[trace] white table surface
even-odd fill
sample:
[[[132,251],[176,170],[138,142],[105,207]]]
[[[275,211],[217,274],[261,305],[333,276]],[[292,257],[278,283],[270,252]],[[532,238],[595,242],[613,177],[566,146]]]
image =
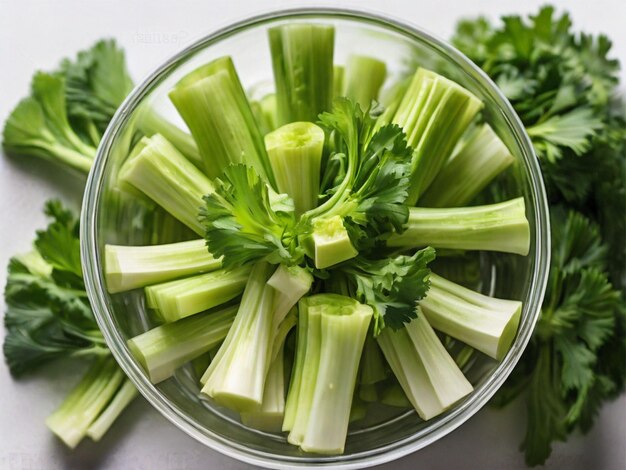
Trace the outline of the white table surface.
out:
[[[125,47],[131,73],[137,81],[191,41],[219,27],[255,13],[297,5],[292,2],[263,0],[185,1],[82,1],[78,0],[22,1],[0,0],[0,123],[27,92],[30,78],[35,69],[53,69],[61,58],[89,45],[103,36],[114,37]],[[169,469],[241,469],[250,467],[210,450],[179,431],[141,399],[135,401],[100,443],[84,442],[73,452],[65,448],[45,429],[44,420],[58,405],[77,380],[81,364],[53,365],[28,378],[14,382],[4,364],[0,362],[0,469]],[[427,448],[384,467],[391,469],[525,469],[519,448],[525,421],[523,404],[519,403],[504,411],[484,409],[459,429]],[[40,209],[47,198],[58,196],[78,207],[83,182],[66,174],[55,166],[25,159],[0,158],[0,286],[6,282],[5,267],[11,254],[28,250],[35,231],[45,223]],[[460,0],[413,1],[393,0],[332,2],[318,0],[315,5],[354,6],[389,14],[417,24],[443,38],[449,37],[458,18],[481,13],[493,18],[504,13],[534,12],[544,0],[519,2],[499,0],[464,1]],[[548,469],[626,469],[626,398],[624,394],[620,399],[604,407],[594,429],[586,437],[575,435],[565,444],[556,444]],[[571,12],[576,27],[593,33],[604,32],[615,41],[614,55],[626,64],[626,4],[625,0],[563,1],[555,2]]]

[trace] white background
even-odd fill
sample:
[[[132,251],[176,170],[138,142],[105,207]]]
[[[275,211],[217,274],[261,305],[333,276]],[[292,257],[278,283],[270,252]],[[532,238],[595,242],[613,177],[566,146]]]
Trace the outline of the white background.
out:
[[[167,58],[193,40],[231,22],[260,12],[303,4],[284,1],[256,0],[194,1],[88,1],[74,0],[38,1],[0,1],[0,124],[28,89],[30,77],[36,69],[53,69],[60,59],[90,45],[103,36],[115,37],[126,50],[131,74],[138,81]],[[204,447],[175,428],[141,399],[137,400],[98,445],[86,441],[73,452],[67,451],[44,427],[44,418],[53,411],[76,381],[83,365],[49,366],[33,377],[14,381],[4,364],[0,362],[0,469],[201,469],[242,469],[248,467]],[[50,196],[59,196],[78,207],[83,182],[54,166],[26,159],[1,157],[0,162],[0,286],[5,284],[4,268],[11,254],[28,250],[35,230],[45,224],[40,208]],[[517,451],[525,424],[524,407],[519,403],[505,411],[483,410],[459,429],[426,449],[384,467],[398,469],[524,469],[522,455]],[[316,6],[324,5],[360,7],[394,16],[419,25],[442,38],[449,37],[459,17],[484,14],[493,19],[504,13],[534,12],[543,1],[394,0],[372,1],[315,2]],[[574,436],[565,444],[557,444],[548,468],[589,469],[626,469],[626,395],[604,408],[595,427],[587,437]],[[615,42],[614,55],[626,64],[626,1],[575,0],[554,2],[571,12],[576,30],[608,34]]]

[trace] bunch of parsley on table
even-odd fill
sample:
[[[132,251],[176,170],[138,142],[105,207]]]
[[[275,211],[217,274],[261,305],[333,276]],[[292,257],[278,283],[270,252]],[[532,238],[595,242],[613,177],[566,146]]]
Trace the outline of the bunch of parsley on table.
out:
[[[564,440],[576,429],[588,431],[602,404],[623,392],[626,373],[626,309],[624,305],[626,234],[626,108],[618,90],[619,62],[609,57],[611,41],[602,35],[596,37],[573,32],[569,15],[555,16],[553,7],[544,7],[534,17],[504,16],[500,25],[493,25],[483,18],[462,21],[458,25],[452,42],[492,78],[511,102],[526,128],[540,161],[548,193],[552,226],[552,261],[547,291],[536,331],[521,361],[494,402],[503,406],[525,391],[528,421],[523,447],[528,465],[543,464],[550,455],[553,441]]]

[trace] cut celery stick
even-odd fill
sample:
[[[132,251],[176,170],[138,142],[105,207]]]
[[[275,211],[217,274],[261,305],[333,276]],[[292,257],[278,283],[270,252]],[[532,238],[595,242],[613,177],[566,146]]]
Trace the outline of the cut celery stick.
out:
[[[392,331],[388,328],[384,329],[378,337],[379,344],[391,368],[411,403],[422,419],[427,420],[440,414],[467,395],[471,393],[473,389],[426,320],[422,312],[418,312],[418,316],[402,329],[397,331]]]
[[[58,409],[46,419],[46,426],[69,447],[73,449],[82,439],[91,425],[105,408],[117,391],[124,377],[122,370],[118,367],[113,358],[107,357],[96,361],[78,384],[67,397]]]
[[[145,135],[149,137],[155,134],[160,134],[171,143],[189,160],[197,166],[201,168],[202,160],[198,148],[192,136],[175,125],[170,122],[149,106],[144,108],[138,113],[137,126]]]
[[[512,343],[519,324],[522,306],[521,302],[494,298],[477,293],[445,279],[432,273],[430,278],[431,286],[425,298],[420,301],[420,306],[430,324],[436,329],[465,343],[497,360],[501,360],[508,351]]]
[[[481,101],[468,91],[456,83],[431,71],[420,68],[415,74],[391,122],[398,124],[406,132],[408,144],[414,148],[411,183],[407,203],[412,206],[430,185],[450,156],[460,138],[483,105]]]
[[[470,202],[500,173],[514,163],[515,159],[504,144],[488,124],[484,124],[472,132],[468,139],[456,153],[451,158],[435,178],[433,182],[419,199],[419,205],[425,207],[450,207],[463,206]]]
[[[208,251],[205,240],[196,240],[162,245],[142,246],[131,246],[105,245],[105,273],[107,288],[110,293],[117,293],[194,274],[213,271],[221,267],[221,260],[214,258]]]
[[[478,250],[495,251],[527,255],[530,247],[530,228],[525,213],[524,199],[522,197],[499,203],[490,205],[456,208],[410,208],[407,230],[400,234],[393,234],[386,243],[391,247],[414,248],[428,246],[445,249]]]
[[[179,81],[169,95],[171,100],[186,123],[197,144],[204,163],[205,172],[211,178],[218,177],[230,163],[243,163],[254,168],[260,176],[274,186],[275,184],[260,132],[231,58],[221,57],[194,70]]]
[[[125,379],[122,385],[106,408],[90,426],[87,430],[86,435],[96,442],[100,440],[119,416],[138,394],[136,387],[129,379]]]
[[[269,38],[276,93],[278,126],[299,121],[316,122],[320,113],[331,110],[333,95],[333,79],[334,27],[329,25],[297,23],[269,28]]]
[[[273,340],[272,327],[274,296],[275,290],[266,284],[275,267],[265,262],[258,262],[252,269],[235,320],[223,344],[201,380],[205,384],[201,392],[208,395],[218,403],[240,412],[253,411],[261,407],[266,378],[270,364],[270,358]]]
[[[313,230],[312,241],[314,249],[314,256],[315,266],[319,269],[323,269],[355,257],[359,254],[352,244],[347,231],[340,216],[336,215],[329,218],[319,218],[314,220],[313,225]]]
[[[295,211],[297,215],[301,214],[317,206],[320,182],[320,167],[325,138],[324,131],[315,124],[308,122],[296,122],[282,126],[264,137],[267,151],[274,172],[279,192],[288,194],[294,201]]]
[[[231,326],[238,307],[230,306],[219,310],[202,313],[154,328],[130,339],[127,344],[134,356],[140,363],[149,376],[152,383],[158,383],[172,376],[179,367],[217,346],[226,336]]]
[[[156,314],[165,322],[172,322],[203,311],[225,303],[241,294],[246,284],[250,271],[249,265],[229,271],[220,270],[192,277],[149,286],[145,288],[146,302],[148,307],[156,310]]]
[[[204,229],[198,218],[203,196],[214,191],[213,183],[203,174],[170,143],[162,136],[157,134],[144,141],[142,150],[135,156],[127,161],[122,167],[119,174],[119,179],[122,183],[132,186],[146,195],[183,223],[200,235],[204,235]]]
[[[386,77],[386,67],[385,63],[375,58],[361,55],[351,55],[348,59],[345,69],[345,77],[343,87],[343,95],[358,103],[363,110],[369,109],[372,101],[378,100],[379,94]]]
[[[370,306],[360,304],[352,299],[334,294],[321,294],[303,298],[298,305],[300,314],[298,340],[294,371],[286,405],[283,429],[290,431],[287,441],[301,447],[303,451],[327,454],[338,454],[343,452],[352,405],[359,362],[368,328],[373,312]]]

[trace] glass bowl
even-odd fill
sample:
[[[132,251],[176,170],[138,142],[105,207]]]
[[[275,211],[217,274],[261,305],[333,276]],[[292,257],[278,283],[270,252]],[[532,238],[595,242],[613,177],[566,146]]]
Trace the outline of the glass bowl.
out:
[[[501,386],[518,361],[531,335],[538,316],[547,279],[549,260],[548,210],[540,170],[528,136],[510,104],[489,78],[457,50],[420,29],[397,20],[363,12],[331,9],[297,9],[266,14],[237,23],[206,36],[167,61],[132,91],[112,120],[99,148],[86,188],[81,221],[81,248],[87,291],[98,322],[113,355],[144,397],[169,420],[188,434],[211,448],[242,461],[271,468],[291,468],[305,466],[321,466],[339,468],[363,468],[393,460],[422,448],[457,428],[481,408]],[[114,189],[117,171],[127,156],[137,130],[137,122],[144,106],[152,106],[184,128],[167,96],[168,91],[184,75],[198,66],[222,55],[231,55],[247,90],[271,89],[272,73],[267,34],[268,27],[293,21],[310,21],[336,25],[335,63],[343,63],[351,52],[372,55],[387,62],[389,83],[417,64],[422,64],[453,79],[482,99],[485,103],[484,116],[517,159],[508,189],[512,196],[524,195],[531,232],[531,248],[529,256],[501,255],[481,255],[479,289],[489,294],[523,301],[524,306],[516,338],[504,360],[498,363],[477,354],[464,371],[475,387],[474,392],[445,413],[427,422],[421,421],[413,411],[381,408],[349,432],[344,455],[324,456],[305,454],[287,443],[284,435],[258,431],[243,426],[234,414],[199,395],[198,383],[190,368],[183,368],[166,381],[154,386],[126,345],[128,339],[150,328],[152,324],[140,291],[110,295],[105,288],[103,269],[103,248],[106,243],[137,245],[156,242],[148,227],[168,222],[158,211],[154,213],[132,197],[123,197]]]

